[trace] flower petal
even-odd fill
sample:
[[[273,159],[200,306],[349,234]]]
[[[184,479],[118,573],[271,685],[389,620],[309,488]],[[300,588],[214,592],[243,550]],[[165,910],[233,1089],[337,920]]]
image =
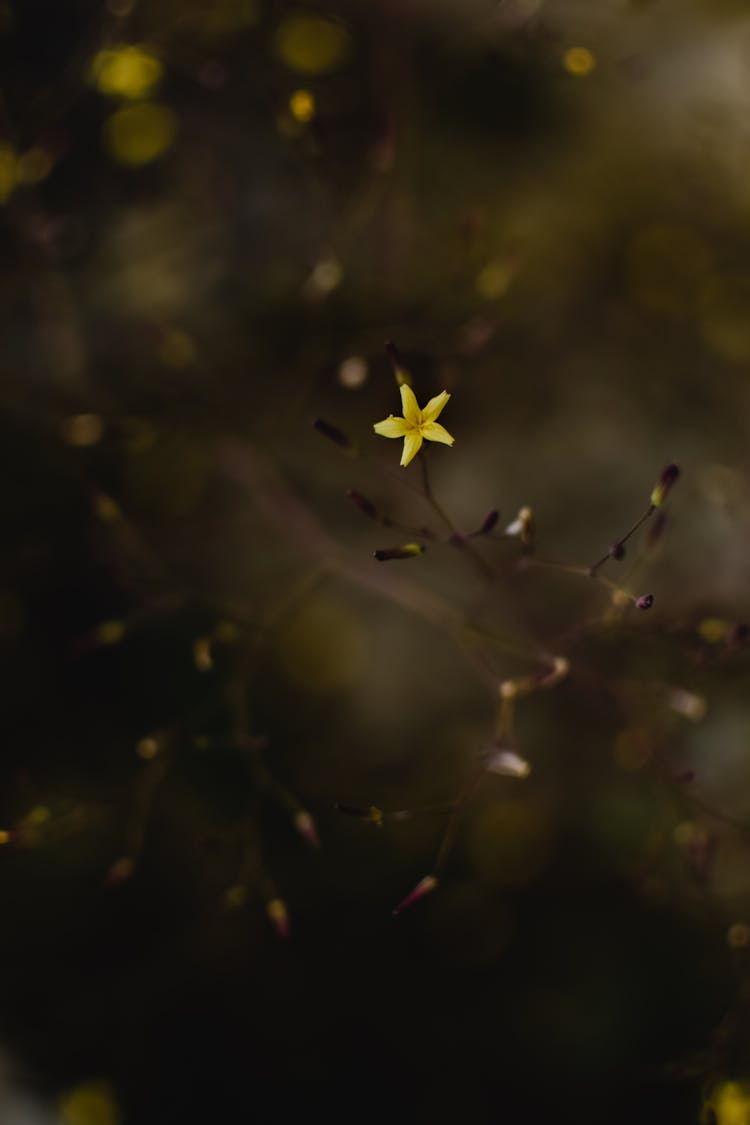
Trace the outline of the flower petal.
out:
[[[401,438],[409,431],[410,427],[408,423],[402,418],[391,415],[389,417],[373,426],[375,433],[388,438]]]
[[[452,446],[455,440],[443,426],[435,422],[429,422],[421,426],[421,435],[428,440],[443,443]]]
[[[439,395],[431,398],[421,412],[423,422],[432,422],[436,420],[451,396],[450,393],[444,390]]]
[[[415,430],[405,435],[404,440],[404,446],[400,463],[402,467],[406,467],[416,455],[421,447],[423,440],[421,434]]]
[[[406,383],[402,383],[400,388],[403,410],[403,415],[406,420],[414,425],[419,424],[421,418],[417,400],[411,388]]]

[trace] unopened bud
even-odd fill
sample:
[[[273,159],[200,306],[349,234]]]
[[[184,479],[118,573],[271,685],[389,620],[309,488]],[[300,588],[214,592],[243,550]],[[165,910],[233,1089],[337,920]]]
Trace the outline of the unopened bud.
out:
[[[338,812],[370,822],[378,827],[382,827],[384,815],[382,810],[378,807],[373,805],[367,807],[353,806],[339,802],[335,806]]]
[[[336,802],[335,807],[337,811],[345,815],[366,819],[368,815],[367,810],[358,806],[354,806],[341,802]]]
[[[625,546],[621,541],[616,541],[609,547],[609,556],[613,559],[618,561],[624,559],[626,552]]]
[[[654,596],[651,594],[645,594],[636,599],[635,606],[641,610],[646,610],[650,609],[654,601]]]
[[[348,453],[354,453],[354,447],[348,436],[339,428],[320,418],[316,418],[313,423],[313,427],[322,435]]]
[[[290,925],[288,911],[286,905],[282,899],[278,898],[273,898],[266,903],[266,913],[278,936],[284,940],[288,939],[290,935]]]
[[[374,504],[368,499],[360,493],[353,489],[348,489],[346,493],[347,497],[362,511],[364,515],[373,520],[379,521],[379,514]]]
[[[428,875],[421,880],[405,899],[393,910],[393,914],[397,915],[434,890],[438,885],[438,881],[436,877],[432,875]]]
[[[479,530],[479,534],[487,534],[494,529],[498,522],[499,518],[499,514],[498,510],[494,509],[488,513]]]
[[[675,464],[669,464],[662,472],[659,480],[652,492],[650,501],[653,508],[659,508],[663,503],[672,487],[676,482],[680,475],[680,468]]]
[[[391,341],[385,342],[385,350],[391,362],[396,382],[400,387],[402,384],[411,385],[411,377],[403,362],[400,352],[396,345]]]
[[[294,817],[294,825],[296,829],[309,845],[313,847],[320,847],[320,842],[315,823],[310,813],[305,810],[299,810]]]
[[[390,561],[411,558],[422,554],[426,549],[423,545],[415,543],[408,543],[396,548],[384,549],[379,549],[374,552],[374,558],[379,561]]]

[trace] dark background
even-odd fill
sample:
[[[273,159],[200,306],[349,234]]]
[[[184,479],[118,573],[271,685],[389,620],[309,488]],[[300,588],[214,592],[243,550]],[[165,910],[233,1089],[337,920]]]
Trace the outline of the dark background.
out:
[[[59,3],[0,4],[0,286],[1,364],[0,749],[0,1035],[6,1070],[0,1105],[10,1125],[262,1121],[320,1114],[327,1120],[749,1122],[746,952],[750,938],[747,652],[749,538],[750,160],[750,26],[744,4],[573,0],[377,0],[320,6],[244,0]],[[426,449],[435,494],[464,534],[497,507],[501,532],[524,504],[535,509],[539,556],[589,565],[639,516],[664,465],[681,465],[661,539],[602,570],[635,595],[654,593],[654,609],[616,611],[611,589],[580,574],[524,566],[517,540],[472,541],[494,578],[488,586],[464,551],[428,539],[424,556],[380,564],[371,553],[415,537],[367,520],[345,496],[354,487],[395,520],[447,536],[421,493],[419,464],[398,468],[400,444],[375,437],[371,424],[400,408],[384,341],[397,340],[420,404],[446,387],[453,396],[441,418],[457,444]],[[455,801],[494,738],[498,681],[539,672],[538,651],[567,656],[569,678],[518,703],[515,744],[533,768],[527,780],[488,775],[464,807],[435,892],[394,919],[391,911],[433,866],[446,821],[444,811],[368,824],[367,809],[416,809]],[[313,815],[322,846],[309,848],[294,823],[301,809]],[[311,423],[321,417],[344,431],[357,453],[328,441]],[[502,635],[511,645],[469,639],[468,623]],[[286,938],[267,911],[281,899],[289,914]]]

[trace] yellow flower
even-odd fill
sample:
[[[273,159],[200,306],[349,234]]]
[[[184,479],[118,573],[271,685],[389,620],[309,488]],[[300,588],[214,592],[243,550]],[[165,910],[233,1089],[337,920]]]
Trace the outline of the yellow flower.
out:
[[[408,384],[402,383],[400,387],[402,401],[403,417],[391,416],[373,426],[377,434],[389,438],[404,438],[404,444],[400,465],[406,467],[418,452],[424,439],[452,445],[455,439],[436,420],[451,396],[446,390],[431,399],[422,410],[419,407],[415,396]]]

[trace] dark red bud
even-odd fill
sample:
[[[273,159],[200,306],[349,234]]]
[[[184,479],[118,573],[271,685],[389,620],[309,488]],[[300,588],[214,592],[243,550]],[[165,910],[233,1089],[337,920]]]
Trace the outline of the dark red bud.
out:
[[[666,489],[672,487],[679,477],[680,475],[680,468],[675,464],[671,462],[663,471],[660,478],[660,484]]]
[[[360,493],[352,489],[348,489],[346,493],[347,497],[362,511],[364,515],[373,520],[378,521],[380,517],[378,511],[373,503]]]
[[[323,436],[341,448],[351,452],[355,449],[348,437],[341,429],[320,418],[316,418],[313,423],[313,427]]]
[[[386,341],[384,346],[387,354],[394,368],[398,370],[403,368],[403,360],[399,350],[395,343],[392,341]]]
[[[654,488],[651,497],[651,502],[652,506],[658,508],[664,501],[668,493],[676,482],[680,475],[680,468],[675,464],[669,464],[662,472],[657,484]]]
[[[385,350],[391,362],[396,380],[399,386],[404,383],[410,383],[410,379],[408,371],[404,364],[401,354],[395,344],[391,341],[385,342]]]
[[[358,806],[353,806],[340,802],[336,802],[335,807],[338,812],[346,815],[364,819],[369,819],[369,810]]]
[[[654,596],[651,594],[646,594],[638,598],[635,603],[640,610],[646,610],[650,609],[654,601]]]

